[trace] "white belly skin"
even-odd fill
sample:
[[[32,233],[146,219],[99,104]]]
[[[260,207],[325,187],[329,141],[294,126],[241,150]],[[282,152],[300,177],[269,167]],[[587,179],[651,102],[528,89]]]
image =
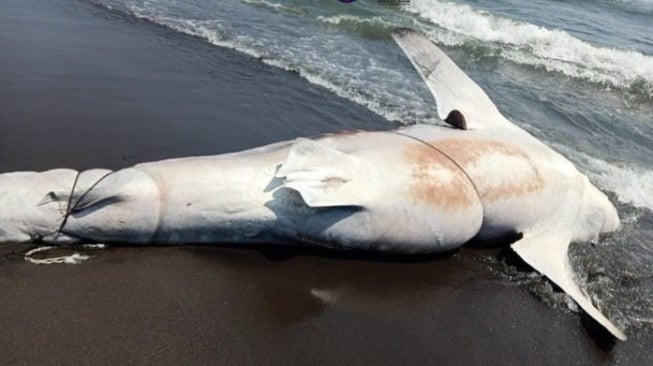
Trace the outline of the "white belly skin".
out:
[[[215,156],[175,159],[141,164],[115,172],[103,180],[87,194],[84,200],[97,202],[73,213],[68,219],[64,229],[65,234],[89,241],[131,243],[180,244],[187,243],[280,243],[297,242],[341,248],[352,248],[411,253],[449,250],[462,245],[478,233],[482,220],[482,207],[474,188],[458,167],[435,150],[417,141],[388,132],[367,132],[327,136],[317,139],[320,143],[346,153],[363,162],[363,167],[349,183],[360,195],[353,196],[351,205],[313,208],[308,206],[297,192],[283,186],[283,180],[273,176],[286,159],[292,142],[280,143],[239,153]]]
[[[61,170],[44,173],[11,173],[0,175],[0,192],[10,204],[13,219],[0,223],[0,241],[28,241],[42,238],[48,242],[84,241],[140,244],[231,243],[281,243],[298,242],[336,247],[380,250],[394,252],[433,252],[454,249],[475,237],[483,239],[546,226],[562,214],[577,215],[573,208],[561,211],[569,195],[577,194],[580,173],[565,159],[527,134],[507,132],[502,135],[480,131],[462,131],[444,127],[422,125],[389,132],[363,132],[328,135],[313,139],[321,145],[345,154],[358,164],[346,179],[350,196],[336,207],[309,207],[295,190],[285,187],[283,179],[274,175],[286,161],[293,142],[283,142],[242,152],[215,156],[174,159],[141,164],[111,173],[87,190],[95,180],[87,179],[75,189],[69,215],[60,236],[52,236],[64,219],[67,198],[50,204],[38,204],[50,191],[71,189],[75,171]],[[80,176],[100,178],[107,171],[95,170]],[[402,134],[417,137],[421,142]]]

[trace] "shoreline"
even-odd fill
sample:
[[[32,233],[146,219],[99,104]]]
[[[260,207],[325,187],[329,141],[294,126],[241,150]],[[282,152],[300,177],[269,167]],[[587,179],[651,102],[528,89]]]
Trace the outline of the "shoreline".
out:
[[[653,339],[634,336],[605,352],[581,324],[581,316],[548,307],[518,284],[510,283],[485,262],[494,252],[467,248],[449,257],[412,262],[391,261],[301,252],[287,256],[250,249],[207,247],[115,247],[90,253],[94,257],[80,265],[37,266],[10,255],[10,247],[1,247],[0,252],[0,338],[0,351],[6,364],[80,363],[111,364],[155,363],[160,364],[437,364],[646,364]],[[387,129],[397,126],[361,106],[338,97],[294,75],[231,50],[219,48],[144,21],[119,16],[94,5],[77,0],[55,0],[48,2],[10,0],[0,20],[0,81],[0,171],[58,168],[119,168],[150,160],[233,151],[286,139],[348,129]]]

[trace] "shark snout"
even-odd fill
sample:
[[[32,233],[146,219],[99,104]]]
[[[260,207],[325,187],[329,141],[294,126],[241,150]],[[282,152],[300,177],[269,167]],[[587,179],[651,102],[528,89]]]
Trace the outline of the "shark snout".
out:
[[[621,223],[617,209],[607,196],[597,188],[586,178],[584,178],[585,184],[582,203],[579,213],[578,226],[577,224],[575,239],[583,241],[597,241],[598,235],[616,231],[621,227]]]
[[[604,221],[600,233],[607,233],[619,230],[621,227],[621,223],[619,215],[617,210],[615,206],[610,202],[608,198],[603,195],[605,197],[604,216]]]

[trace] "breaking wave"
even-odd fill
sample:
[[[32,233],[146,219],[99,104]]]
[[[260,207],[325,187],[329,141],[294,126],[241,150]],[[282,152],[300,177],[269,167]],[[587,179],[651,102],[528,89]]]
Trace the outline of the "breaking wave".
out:
[[[251,5],[256,6],[264,7],[280,11],[284,11],[289,13],[302,14],[303,12],[299,9],[279,3],[274,2],[266,0],[240,0],[243,2]]]
[[[638,97],[653,101],[653,57],[636,51],[624,50],[597,46],[579,39],[560,29],[551,29],[507,18],[496,16],[484,11],[477,10],[469,6],[434,0],[414,0],[403,9],[442,29],[428,32],[435,41],[450,46],[461,46],[473,39],[500,49],[501,56],[516,63],[542,68],[547,71],[561,73],[569,77],[587,80],[611,88],[618,88]]]
[[[647,208],[653,211],[653,171],[645,169],[636,165],[623,163],[618,165],[613,165],[598,159],[587,156],[585,156],[585,160],[589,163],[593,171],[591,175],[592,179],[597,181],[600,185],[614,191],[621,202],[628,203],[641,208]]]
[[[387,20],[384,18],[379,16],[369,17],[364,17],[352,15],[343,14],[339,15],[324,17],[326,16],[318,16],[317,20],[325,24],[330,25],[338,26],[347,30],[357,32],[364,36],[371,38],[389,38],[392,30],[400,26],[400,25]]]
[[[647,208],[653,212],[653,170],[641,166],[634,163],[627,163],[623,162],[615,163],[610,163],[578,151],[566,146],[556,144],[552,144],[557,149],[573,159],[590,179],[599,186],[615,193],[619,201],[640,208]]]

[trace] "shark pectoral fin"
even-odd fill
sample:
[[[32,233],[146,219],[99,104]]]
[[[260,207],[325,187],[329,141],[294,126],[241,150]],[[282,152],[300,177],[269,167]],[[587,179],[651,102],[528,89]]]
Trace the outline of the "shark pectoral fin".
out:
[[[284,178],[284,186],[299,192],[306,204],[311,207],[352,206],[362,206],[361,196],[356,194],[353,189],[354,174],[360,163],[356,158],[318,142],[300,137],[292,146],[286,160],[276,172],[275,177]]]
[[[436,101],[438,113],[440,118],[454,127],[461,129],[502,128],[517,128],[504,117],[484,91],[470,78],[439,48],[428,38],[424,35],[411,29],[401,28],[393,31],[392,36],[424,80]]]
[[[580,288],[574,279],[574,274],[567,254],[571,236],[569,235],[539,235],[541,236],[529,237],[525,236],[524,238],[512,244],[511,248],[527,263],[539,272],[545,275],[566,293],[573,298],[578,305],[589,315],[617,338],[621,340],[626,340],[625,334],[619,329],[594,306],[591,300],[584,290]]]

